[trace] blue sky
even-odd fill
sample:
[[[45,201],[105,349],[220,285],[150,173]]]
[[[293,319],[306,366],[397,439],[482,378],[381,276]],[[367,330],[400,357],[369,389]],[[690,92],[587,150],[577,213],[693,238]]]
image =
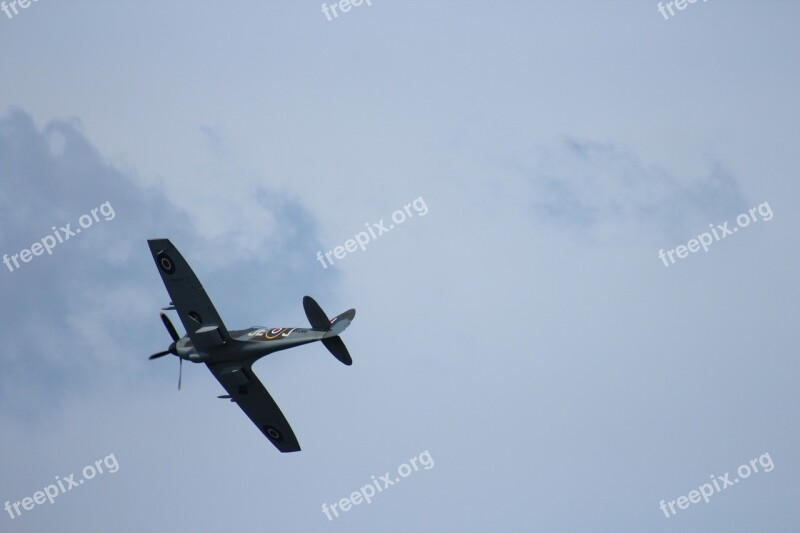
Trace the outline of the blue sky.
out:
[[[0,503],[17,501],[113,452],[120,467],[14,519],[0,509],[2,531],[368,531],[795,531],[797,527],[798,415],[797,305],[798,149],[798,5],[790,2],[696,2],[665,21],[654,2],[389,2],[374,0],[328,21],[317,3],[64,1],[39,0],[13,17],[0,17],[0,254],[12,255],[108,201],[116,214],[11,272],[1,264],[3,371],[0,375]],[[175,358],[146,359],[169,343],[157,313],[168,301],[145,240],[168,236],[190,262],[229,328],[307,325],[300,300],[310,293],[331,316],[354,306],[359,313],[344,337],[355,363],[345,368],[317,344],[273,355],[254,368],[285,413],[304,448],[299,454],[279,455],[236,407],[215,397],[224,392],[203,365],[185,364],[180,394]],[[332,503],[427,449],[436,463],[330,522],[320,509]],[[658,507],[768,452],[775,466],[667,519]],[[766,201],[775,214],[665,268],[657,252],[674,248]],[[325,269],[315,258],[421,196],[429,209]]]

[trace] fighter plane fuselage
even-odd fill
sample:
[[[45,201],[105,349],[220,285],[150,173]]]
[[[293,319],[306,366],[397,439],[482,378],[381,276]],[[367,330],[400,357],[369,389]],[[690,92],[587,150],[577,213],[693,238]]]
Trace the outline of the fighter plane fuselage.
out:
[[[307,328],[293,328],[277,327],[273,328],[259,327],[253,327],[245,330],[230,331],[231,341],[225,345],[213,347],[209,349],[202,350],[195,346],[189,337],[185,336],[176,343],[177,356],[196,363],[205,362],[244,361],[252,362],[271,353],[320,340],[325,336],[325,332]]]

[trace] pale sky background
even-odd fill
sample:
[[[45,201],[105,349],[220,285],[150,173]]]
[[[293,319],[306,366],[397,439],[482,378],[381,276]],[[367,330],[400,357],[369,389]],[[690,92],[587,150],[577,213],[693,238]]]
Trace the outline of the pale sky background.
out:
[[[420,531],[797,532],[800,522],[798,302],[800,3],[790,2],[699,1],[665,21],[653,1],[495,2],[372,1],[328,22],[316,2],[37,1],[11,19],[0,12],[0,254],[12,255],[107,201],[116,213],[11,273],[0,264],[2,367],[0,378],[0,504],[17,501],[113,452],[120,467],[13,519],[0,508],[0,532],[155,532],[397,532]],[[292,425],[304,451],[281,455],[234,405],[215,397],[225,392],[203,365],[185,364],[180,394],[177,358],[146,359],[170,343],[157,312],[169,301],[145,240],[168,236],[190,262],[229,328],[307,325],[300,300],[310,293],[331,316],[355,306],[358,315],[343,337],[355,361],[348,369],[317,343],[266,357],[254,367]],[[324,270],[315,257],[421,196],[429,209]],[[414,474],[330,522],[320,510],[428,449],[436,466]],[[768,452],[775,466],[666,519],[658,506]],[[774,215],[665,268],[658,255],[766,201]]]

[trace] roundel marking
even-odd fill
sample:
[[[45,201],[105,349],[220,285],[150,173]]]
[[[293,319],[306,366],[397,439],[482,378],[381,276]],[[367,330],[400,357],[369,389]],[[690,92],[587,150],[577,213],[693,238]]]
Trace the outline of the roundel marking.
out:
[[[275,428],[271,426],[267,425],[263,427],[270,439],[279,441],[283,438],[280,432]]]
[[[161,269],[168,274],[173,274],[175,271],[175,266],[173,261],[169,255],[162,251],[157,254],[157,261]]]
[[[264,335],[266,339],[270,339],[271,340],[277,338],[285,328],[281,327],[277,327],[279,328],[273,328],[267,331]]]

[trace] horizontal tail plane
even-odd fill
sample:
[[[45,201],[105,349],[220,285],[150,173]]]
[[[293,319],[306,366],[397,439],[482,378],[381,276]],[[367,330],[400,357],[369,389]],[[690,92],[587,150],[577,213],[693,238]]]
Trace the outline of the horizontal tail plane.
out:
[[[303,304],[306,315],[313,329],[327,332],[324,336],[322,340],[323,345],[327,348],[336,359],[346,365],[352,365],[352,359],[345,345],[342,340],[338,335],[346,329],[355,316],[355,309],[351,309],[329,320],[327,316],[315,300],[309,296],[303,297]]]

